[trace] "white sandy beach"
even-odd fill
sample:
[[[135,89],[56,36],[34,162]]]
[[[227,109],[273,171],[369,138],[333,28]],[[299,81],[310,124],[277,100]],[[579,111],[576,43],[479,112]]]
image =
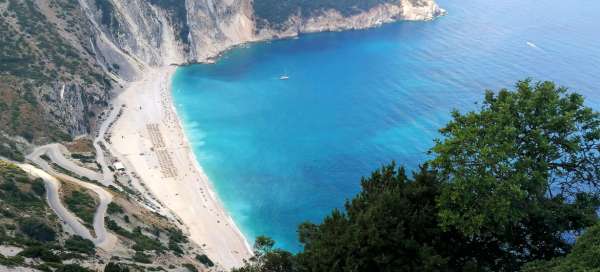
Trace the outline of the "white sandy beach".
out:
[[[135,172],[148,189],[186,225],[193,241],[203,247],[210,258],[226,268],[241,266],[243,260],[251,257],[251,251],[248,243],[220,202],[209,180],[198,163],[186,138],[173,106],[171,95],[171,78],[177,67],[170,66],[161,68],[155,68],[144,71],[142,79],[132,83],[114,101],[115,107],[126,105],[122,115],[112,127],[111,150],[124,164],[129,172]]]

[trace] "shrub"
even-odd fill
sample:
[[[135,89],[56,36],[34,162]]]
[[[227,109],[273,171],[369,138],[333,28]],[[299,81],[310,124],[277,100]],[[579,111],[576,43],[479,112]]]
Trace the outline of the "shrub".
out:
[[[111,202],[108,206],[107,212],[110,214],[122,214],[124,212],[122,208],[117,204],[113,202]]]
[[[170,250],[172,251],[178,256],[182,255],[184,253],[182,248],[181,247],[180,243],[185,243],[189,240],[187,238],[180,229],[174,228],[169,228],[168,231],[169,237],[169,241],[168,245]]]
[[[55,272],[90,272],[92,271],[88,269],[81,266],[77,264],[68,264],[56,270]]]
[[[44,196],[46,192],[45,186],[43,180],[39,178],[38,178],[34,180],[32,184],[32,188],[33,192],[39,196]]]
[[[175,255],[180,256],[184,253],[183,250],[179,244],[174,242],[173,240],[170,240],[168,244],[169,251],[170,249]]]
[[[137,251],[133,257],[133,259],[135,262],[149,264],[153,262],[150,260],[150,256],[145,254],[142,252],[141,251]]]
[[[64,199],[69,209],[73,212],[86,223],[91,225],[93,222],[95,210],[96,209],[95,200],[87,193],[83,191],[74,191]]]
[[[55,254],[48,248],[42,245],[38,246],[32,246],[27,248],[19,253],[20,256],[31,258],[35,258],[40,259],[46,262],[61,263],[62,261],[60,257]]]
[[[95,246],[93,242],[89,240],[76,235],[66,240],[65,244],[65,248],[70,251],[82,253],[91,255],[96,253]]]
[[[208,267],[213,267],[214,265],[214,263],[210,260],[208,256],[204,254],[200,255],[196,255],[196,257],[195,258],[201,263]]]
[[[35,240],[45,242],[54,241],[56,238],[56,232],[49,226],[44,222],[38,219],[29,218],[23,220],[19,222],[19,226],[20,230],[31,238]]]
[[[114,263],[111,262],[107,264],[104,269],[104,272],[128,272],[130,271],[128,267],[124,264]]]
[[[24,258],[20,256],[8,257],[6,257],[1,254],[0,255],[0,265],[2,265],[10,267],[22,265],[24,262]]]
[[[183,265],[188,271],[193,272],[198,272],[197,268],[192,264],[188,263],[184,264]]]
[[[13,181],[7,181],[5,182],[0,184],[0,189],[2,190],[10,193],[10,192],[14,193],[15,192],[20,192],[19,188],[17,187],[15,182]]]

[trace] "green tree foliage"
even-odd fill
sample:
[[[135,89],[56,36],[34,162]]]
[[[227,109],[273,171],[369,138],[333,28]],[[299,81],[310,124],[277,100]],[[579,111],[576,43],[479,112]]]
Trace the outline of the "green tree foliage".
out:
[[[44,222],[40,220],[32,218],[28,218],[21,221],[19,223],[20,230],[31,238],[35,240],[43,242],[54,241],[56,238],[56,232],[49,226]]]
[[[41,197],[42,197],[45,195],[46,191],[44,183],[42,179],[40,178],[36,178],[32,183],[32,191],[37,195]]]
[[[551,81],[532,84],[530,80],[518,82],[516,91],[502,90],[497,94],[487,91],[481,111],[464,114],[453,112],[453,120],[441,131],[445,140],[439,140],[432,150],[436,157],[432,163],[449,180],[449,185],[440,198],[440,204],[443,208],[440,214],[445,225],[456,225],[470,234],[479,232],[486,226],[502,229],[528,217],[530,209],[558,208],[569,199],[584,202],[596,199],[600,181],[600,118],[598,113],[583,105],[584,98],[577,94],[569,94],[565,88],[557,88]]]
[[[111,262],[106,265],[104,269],[104,272],[128,272],[131,270],[124,264],[113,263]]]
[[[92,271],[88,269],[81,266],[77,264],[68,264],[56,270],[56,272],[90,272]]]
[[[93,242],[89,240],[76,235],[71,237],[65,241],[65,249],[69,250],[70,251],[82,253],[86,254],[91,255],[95,254],[96,252],[95,246]]]
[[[0,255],[0,265],[11,267],[22,265],[24,262],[25,261],[23,257],[16,255],[18,256],[10,257],[6,257],[1,254]]]
[[[123,208],[117,204],[113,202],[112,202],[110,203],[109,204],[107,210],[108,213],[112,215],[115,214],[123,214],[124,212]]]
[[[593,227],[589,228],[582,236],[578,238],[576,243],[571,252],[563,258],[559,258],[549,261],[540,261],[529,264],[522,270],[526,272],[575,272],[579,271],[584,272],[596,272],[600,271],[600,223]]]
[[[427,172],[425,168],[415,176],[414,182],[408,179],[403,169],[397,169],[393,164],[373,173],[370,178],[361,180],[362,191],[345,205],[346,213],[335,210],[319,225],[308,223],[301,225],[299,229],[300,239],[304,246],[304,251],[298,255],[299,262],[309,271],[429,271],[445,267],[448,263],[449,249],[460,237],[450,233],[444,233],[437,225],[435,198],[438,194],[439,184],[433,174]]]
[[[32,246],[25,249],[19,253],[19,255],[24,257],[31,258],[36,258],[42,260],[46,262],[60,263],[62,261],[60,257],[55,254],[52,250],[44,246],[38,245],[40,246]]]
[[[94,216],[96,209],[96,200],[86,191],[80,191],[76,190],[65,196],[65,202],[67,205],[68,209],[74,213],[86,223],[86,225],[90,226],[93,224]]]
[[[153,239],[143,234],[141,228],[137,227],[131,232],[125,229],[120,226],[113,220],[105,216],[105,221],[108,229],[126,238],[131,239],[135,243],[132,248],[137,251],[141,252],[151,250],[163,250],[164,248],[160,240]]]
[[[238,269],[233,269],[233,272],[283,272],[292,271],[293,267],[292,260],[292,254],[283,250],[274,248],[275,241],[268,237],[264,236],[260,236],[256,238],[254,246],[254,256],[247,261],[245,261],[245,266]]]
[[[195,256],[196,260],[197,260],[204,265],[209,268],[214,266],[214,264],[207,255],[203,254],[201,255],[197,255]]]
[[[516,91],[502,90],[497,94],[487,91],[481,111],[464,114],[453,112],[453,120],[441,131],[445,139],[437,142],[432,150],[435,157],[433,164],[447,182],[439,199],[441,224],[446,227],[452,226],[463,231],[464,234],[493,237],[504,243],[503,258],[506,267],[518,267],[525,262],[538,259],[546,259],[562,255],[569,251],[571,245],[562,238],[565,232],[578,232],[595,223],[597,219],[596,211],[600,203],[598,196],[600,177],[600,117],[598,113],[585,106],[583,96],[572,94],[550,82],[533,83],[529,80],[517,82]]]

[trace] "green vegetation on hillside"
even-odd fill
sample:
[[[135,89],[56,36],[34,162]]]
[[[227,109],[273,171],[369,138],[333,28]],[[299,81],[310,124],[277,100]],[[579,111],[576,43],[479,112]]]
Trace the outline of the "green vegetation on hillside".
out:
[[[197,251],[183,232],[164,218],[136,207],[133,202],[124,202],[118,191],[114,191],[114,200],[119,200],[123,206],[116,204],[111,205],[114,214],[108,214],[114,218],[127,218],[131,217],[131,221],[126,220],[126,224],[119,225],[112,219],[106,218],[107,229],[118,236],[120,242],[136,251],[129,256],[116,257],[97,255],[96,247],[92,241],[65,232],[57,217],[46,201],[46,193],[43,180],[31,178],[16,165],[0,160],[0,246],[14,246],[23,250],[15,257],[0,256],[0,265],[12,267],[25,267],[34,268],[44,271],[97,271],[83,268],[93,263],[124,259],[128,264],[115,264],[107,265],[106,271],[164,271],[160,265],[166,261],[173,261],[173,267],[193,267],[202,265],[209,266],[215,265],[205,255],[192,259]],[[84,218],[87,224],[91,223],[96,207],[95,200],[87,193],[70,184],[64,184],[62,193],[66,194],[65,203],[77,216]],[[81,265],[65,265],[75,261]],[[159,262],[155,256],[161,256]]]
[[[104,270],[104,272],[129,272],[130,270],[128,266],[124,264],[114,263],[113,264],[112,262],[107,264]]]
[[[94,245],[91,241],[76,237],[67,238],[63,246],[63,231],[59,221],[45,201],[45,191],[42,180],[29,178],[26,173],[13,164],[0,160],[0,245],[9,245],[18,247],[23,249],[17,256],[13,257],[0,256],[0,264],[10,267],[21,266],[34,267],[47,272],[51,268],[60,270],[64,268],[62,261],[82,258],[86,255],[93,255],[95,251]],[[33,259],[33,262],[27,262],[25,258]]]
[[[320,12],[333,9],[338,11],[345,16],[352,15],[369,9],[377,5],[385,3],[398,3],[400,0],[321,0],[317,1],[295,0],[253,0],[253,6],[255,14],[258,19],[259,26],[267,25],[276,28],[281,28],[286,21],[292,16],[297,15],[304,18],[316,15]]]
[[[203,254],[201,255],[196,255],[195,258],[197,260],[201,263],[207,267],[213,267],[214,265],[214,264],[211,259],[207,256]]]
[[[94,216],[96,209],[96,200],[88,193],[84,191],[75,190],[66,195],[64,200],[67,205],[68,209],[71,211],[81,219],[82,219],[87,226],[91,227],[93,223]]]
[[[135,231],[129,231],[120,226],[114,221],[108,218],[105,219],[108,229],[117,234],[127,238],[134,242],[133,249],[139,252],[148,251],[152,250],[161,251],[165,249],[161,242],[146,235],[142,233],[142,229],[138,227],[133,230]]]
[[[26,241],[35,242],[35,241],[46,242],[54,241],[59,230],[59,225],[55,217],[50,217],[46,215],[50,210],[44,199],[44,195],[39,192],[39,180],[31,179],[21,169],[14,165],[0,160],[0,243],[14,243]]]
[[[335,210],[319,224],[303,223],[298,231],[303,250],[295,255],[275,248],[275,241],[265,237],[257,238],[254,257],[235,272],[340,271],[520,271],[598,271],[600,252],[598,245],[599,221],[597,211],[600,206],[600,114],[585,106],[583,98],[549,82],[533,83],[528,80],[517,83],[515,91],[502,90],[496,94],[488,91],[480,111],[465,113],[454,112],[452,121],[441,130],[444,139],[437,141],[432,151],[433,158],[409,178],[402,167],[387,165],[361,181],[362,191],[346,203],[343,211]],[[573,245],[567,236],[582,234]]]
[[[95,245],[94,245],[92,241],[83,238],[79,236],[75,236],[71,237],[65,241],[65,248],[73,252],[77,252],[85,254],[92,255],[96,253]]]
[[[20,149],[12,137],[19,136],[31,143],[43,143],[70,140],[69,128],[63,119],[56,117],[46,105],[56,103],[48,94],[64,83],[77,85],[83,88],[93,87],[99,89],[109,89],[111,84],[93,57],[88,43],[72,42],[79,40],[89,40],[83,15],[76,0],[35,1],[31,0],[2,0],[0,4],[0,144],[0,155],[17,160],[21,160]],[[95,100],[84,92],[82,99],[85,113],[88,114]]]

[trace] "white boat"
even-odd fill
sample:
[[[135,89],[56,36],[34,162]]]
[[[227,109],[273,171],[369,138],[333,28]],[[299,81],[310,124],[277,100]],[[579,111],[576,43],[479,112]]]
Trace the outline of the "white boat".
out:
[[[289,78],[289,76],[285,75],[283,75],[278,78],[281,80],[288,80]]]

